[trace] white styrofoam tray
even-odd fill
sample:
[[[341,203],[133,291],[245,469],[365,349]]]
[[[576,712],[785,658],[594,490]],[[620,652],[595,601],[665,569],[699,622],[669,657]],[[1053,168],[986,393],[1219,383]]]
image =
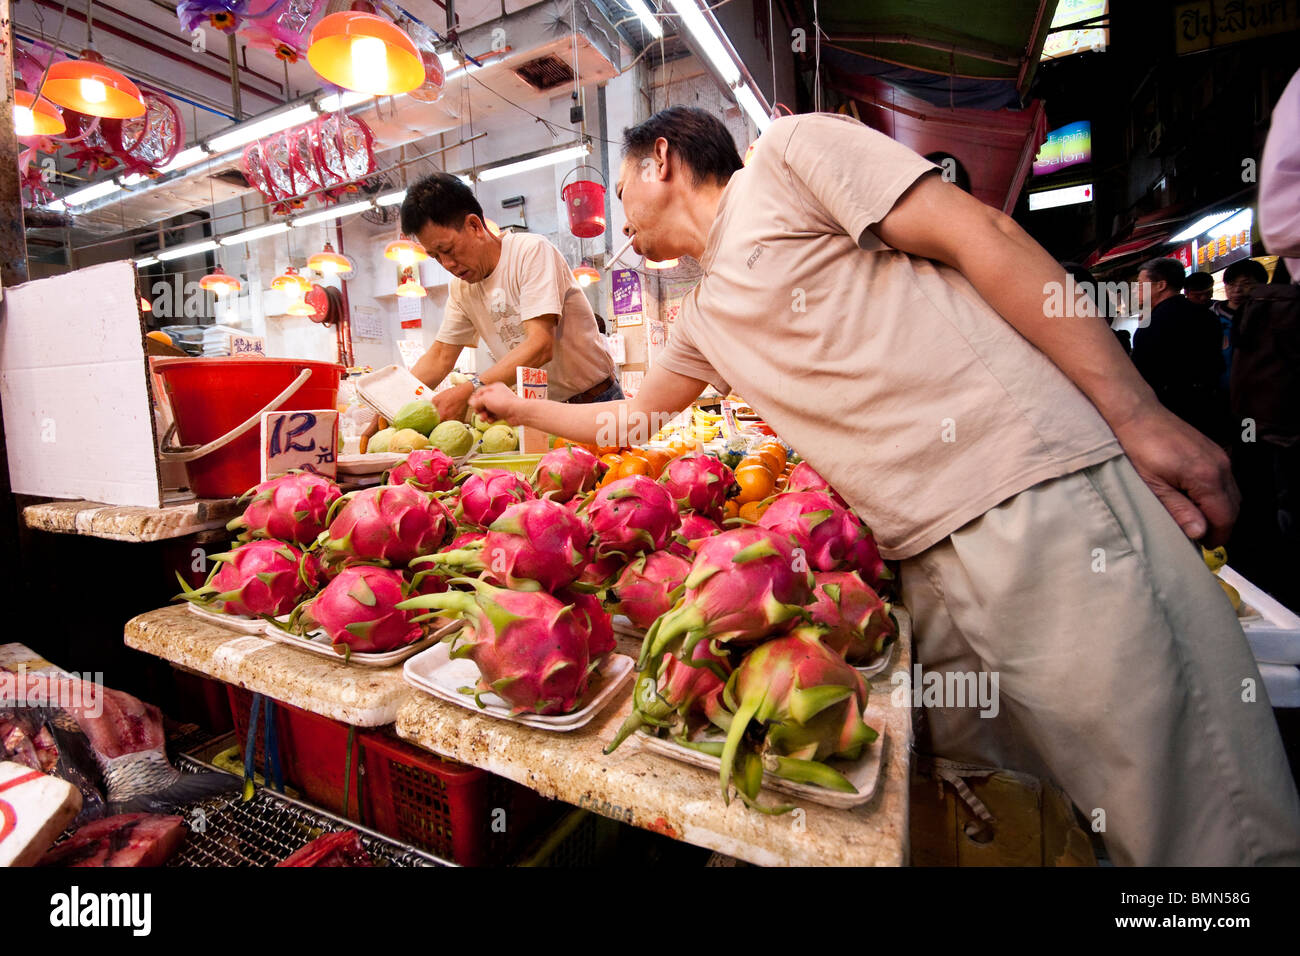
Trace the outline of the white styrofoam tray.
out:
[[[240,633],[252,635],[262,635],[266,626],[266,622],[259,618],[249,618],[217,612],[203,608],[193,603],[186,603],[190,612],[209,622]]]
[[[1221,579],[1237,589],[1245,605],[1255,613],[1240,616],[1239,620],[1257,662],[1264,663],[1294,665],[1300,664],[1300,617],[1228,566],[1224,566],[1217,571]]]
[[[337,469],[340,474],[363,475],[378,474],[395,467],[406,458],[406,454],[400,453],[367,453],[352,455],[340,455],[337,460]]]
[[[262,634],[273,641],[302,649],[346,664],[373,667],[389,667],[402,662],[431,646],[457,630],[464,624],[460,620],[443,620],[417,641],[397,649],[380,653],[354,652],[346,657],[334,648],[324,630],[316,629],[304,635],[291,634],[268,622],[264,622]],[[286,618],[277,619],[283,622]]]
[[[550,716],[527,714],[512,716],[505,701],[493,693],[480,695],[486,706],[479,708],[472,695],[462,694],[459,688],[476,686],[480,677],[478,667],[468,658],[450,658],[450,644],[441,643],[409,659],[404,666],[404,678],[414,687],[440,699],[478,713],[540,729],[562,732],[574,730],[586,725],[607,705],[618,691],[632,676],[635,664],[631,658],[620,654],[609,654],[592,676],[582,706],[574,713]]]
[[[856,793],[841,792],[786,780],[764,771],[761,788],[803,798],[838,809],[847,809],[867,803],[874,796],[881,773],[884,742],[886,737],[883,705],[869,702],[864,721],[879,733],[877,739],[867,746],[856,761],[832,760],[827,764],[837,770],[857,789]],[[710,771],[715,776],[719,773],[721,762],[720,758],[678,744],[671,740],[661,739],[642,728],[628,739],[651,752]],[[719,732],[703,739],[720,741],[724,738]]]
[[[362,402],[390,422],[404,405],[417,399],[430,400],[434,391],[405,369],[392,364],[361,376],[356,381],[356,392]]]

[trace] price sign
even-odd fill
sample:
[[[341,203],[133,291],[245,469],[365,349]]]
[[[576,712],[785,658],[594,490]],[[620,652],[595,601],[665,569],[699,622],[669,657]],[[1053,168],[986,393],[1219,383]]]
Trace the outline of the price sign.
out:
[[[548,374],[545,370],[520,366],[517,370],[516,392],[521,397],[531,399],[546,399],[548,395]]]
[[[229,356],[265,355],[265,341],[263,337],[233,333],[228,336],[229,342]]]
[[[337,473],[338,433],[338,411],[333,409],[266,412],[261,421],[262,481],[296,470],[313,472],[333,479]]]

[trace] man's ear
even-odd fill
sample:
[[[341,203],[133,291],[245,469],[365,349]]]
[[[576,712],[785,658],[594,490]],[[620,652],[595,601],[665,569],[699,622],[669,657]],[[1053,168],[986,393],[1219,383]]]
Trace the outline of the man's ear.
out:
[[[669,146],[667,140],[663,137],[659,137],[655,142],[653,149],[653,155],[655,166],[655,178],[661,181],[666,181],[669,177]]]

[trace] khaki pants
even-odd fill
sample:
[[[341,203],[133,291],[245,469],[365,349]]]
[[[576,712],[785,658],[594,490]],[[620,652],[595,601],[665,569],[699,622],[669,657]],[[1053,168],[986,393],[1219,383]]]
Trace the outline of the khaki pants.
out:
[[[1121,457],[1027,489],[966,525],[935,546],[902,563],[903,600],[914,618],[916,658],[925,670],[996,673],[1000,704],[996,717],[981,717],[979,706],[921,708],[917,729],[917,750],[967,763],[1016,770],[1055,780],[1102,835],[1112,860],[1119,865],[1221,865],[1300,864],[1300,805],[1263,683],[1231,606],[1199,555],[1126,459]]]

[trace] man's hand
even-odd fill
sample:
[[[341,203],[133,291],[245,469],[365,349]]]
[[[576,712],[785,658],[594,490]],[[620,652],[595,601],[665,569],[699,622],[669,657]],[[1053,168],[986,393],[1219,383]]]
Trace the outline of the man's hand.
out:
[[[469,404],[478,414],[497,420],[503,420],[512,425],[520,424],[519,416],[524,400],[520,399],[513,391],[501,383],[493,383],[474,392]]]
[[[1231,474],[1228,457],[1221,449],[1195,429],[1162,407],[1158,406],[1146,410],[1128,422],[1112,427],[1137,471],[1188,537],[1212,549],[1225,543],[1239,509],[1240,495]]]
[[[473,383],[464,383],[444,390],[434,396],[433,401],[441,421],[455,420],[460,421],[464,419],[467,411],[469,398],[474,391]]]

